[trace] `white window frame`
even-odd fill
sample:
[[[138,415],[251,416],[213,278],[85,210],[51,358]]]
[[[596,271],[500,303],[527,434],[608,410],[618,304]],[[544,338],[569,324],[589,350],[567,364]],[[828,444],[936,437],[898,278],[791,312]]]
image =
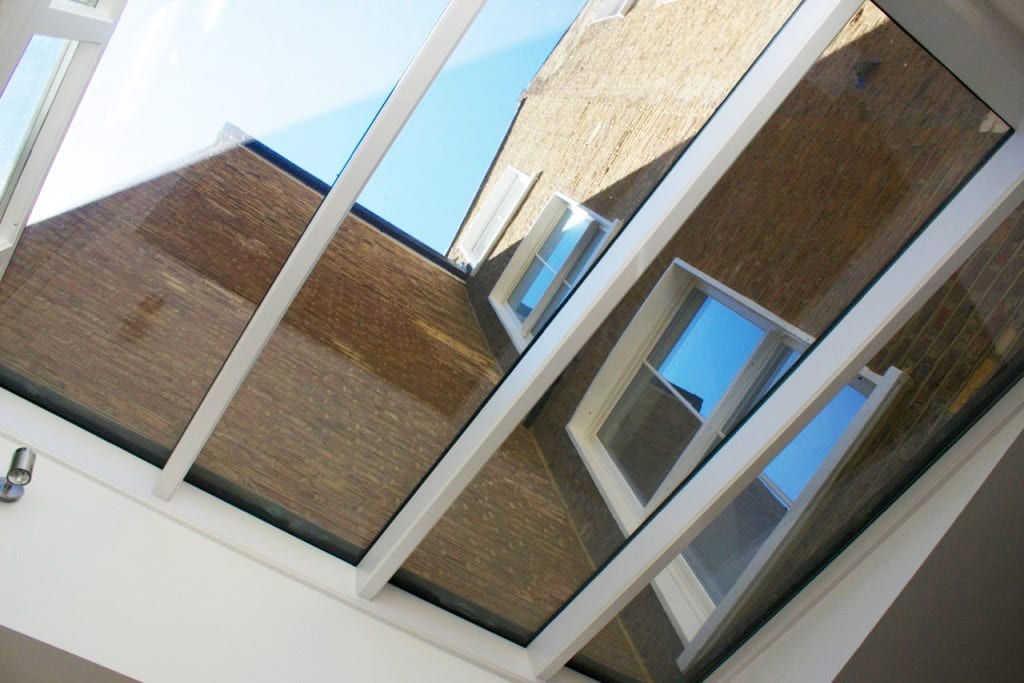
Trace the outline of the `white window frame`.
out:
[[[630,11],[636,3],[636,0],[599,0],[591,23],[597,23],[602,21],[624,17],[626,13]]]
[[[0,210],[7,206],[27,162],[29,155],[37,140],[45,118],[51,107],[58,89],[64,78],[77,47],[77,41],[68,41],[62,50],[56,66],[47,80],[42,96],[33,112],[27,129],[11,166],[9,178],[0,178],[0,182],[9,181],[0,193]],[[10,237],[3,234],[0,238],[9,243]],[[19,58],[18,67],[27,52],[28,45],[26,45],[26,52]],[[36,34],[35,36],[47,37],[43,34]]]
[[[456,257],[466,263],[474,271],[489,257],[495,246],[522,205],[537,179],[537,174],[530,175],[508,164],[471,221],[467,225],[456,248],[457,252]]]
[[[124,0],[98,0],[94,6],[73,0],[52,0],[45,2],[30,0],[10,0],[0,5],[0,88],[5,88],[34,34],[69,40],[69,45],[41,106],[35,113],[30,129],[17,158],[0,202],[0,278],[4,274],[73,115],[96,68],[123,10]]]
[[[488,298],[496,314],[517,350],[523,351],[533,338],[538,322],[543,319],[562,283],[572,286],[565,278],[577,263],[593,240],[600,240],[591,257],[591,262],[596,261],[607,247],[621,226],[621,220],[610,221],[560,192],[556,192],[548,202],[502,273]],[[591,221],[586,230],[554,277],[551,284],[528,317],[521,321],[510,305],[509,300],[535,259],[539,259],[539,252],[561,218],[568,211],[585,213]]]
[[[641,306],[600,369],[565,428],[622,532],[628,536],[688,477],[714,447],[716,433],[729,429],[777,369],[787,348],[802,355],[813,341],[812,337],[685,262],[676,258]],[[695,290],[724,305],[766,332],[748,361],[647,503],[641,501],[597,434],[681,308]],[[864,367],[850,385],[868,398],[794,502],[777,495],[787,511],[738,580],[717,605],[687,562],[679,555],[655,578],[652,585],[683,643],[691,643],[720,606],[747,586],[784,538],[783,530],[792,530],[793,523],[844,455],[852,452],[880,415],[903,380],[903,373],[892,367],[883,377]],[[762,473],[757,476],[773,493],[777,489]]]

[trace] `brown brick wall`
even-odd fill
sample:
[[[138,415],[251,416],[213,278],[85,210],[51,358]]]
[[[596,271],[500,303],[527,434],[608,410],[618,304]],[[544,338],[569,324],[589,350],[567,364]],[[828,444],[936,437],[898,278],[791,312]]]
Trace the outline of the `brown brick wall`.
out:
[[[390,237],[350,216],[335,237],[252,371],[197,463],[265,498],[286,504],[302,517],[361,547],[372,539],[488,393],[498,375],[468,303],[463,282],[423,259]],[[298,476],[312,485],[316,495],[302,496],[275,489],[294,459],[292,453],[302,453]],[[239,452],[256,456],[239,459]]]
[[[614,343],[673,258],[681,258],[811,334],[820,335],[998,141],[1000,136],[978,131],[987,109],[879,12],[869,5],[845,30],[599,330],[559,380],[532,429],[595,563],[600,564],[619,546],[623,538],[565,432],[565,425]],[[877,60],[881,63],[863,87],[857,87],[854,65]],[[962,387],[952,375],[933,391],[956,395]]]
[[[494,168],[510,164],[541,177],[489,262],[464,285],[360,220],[348,218],[200,457],[199,466],[253,494],[272,514],[287,512],[298,533],[315,527],[363,548],[481,402],[515,354],[485,299],[495,280],[553,192],[561,191],[608,218],[627,218],[636,210],[797,3],[640,2],[624,19],[574,25],[533,82]],[[465,612],[487,623],[487,609],[527,630],[536,629],[624,540],[563,428],[605,357],[671,259],[679,256],[815,336],[823,331],[999,139],[978,129],[987,109],[870,6],[844,32],[567,369],[529,428],[518,429],[402,570],[458,595]],[[232,149],[29,229],[0,288],[0,308],[9,324],[0,333],[0,358],[10,367],[165,448],[171,448],[319,200],[319,195],[244,149]],[[1020,213],[872,364],[877,370],[895,364],[912,377],[886,421],[843,470],[844,486],[794,554],[765,577],[761,590],[730,626],[743,629],[796,577],[830,551],[831,533],[846,533],[923,460],[925,451],[1022,350]],[[583,654],[633,679],[668,680],[681,647],[650,590],[643,593]],[[855,64],[881,60],[863,88],[856,87]]]
[[[627,219],[636,211],[679,155],[797,5],[795,0],[750,3],[737,0],[661,3],[657,0],[640,0],[625,17],[592,24],[588,21],[597,3],[589,3],[582,16],[569,30],[526,91],[522,106],[480,195],[485,198],[508,163],[527,173],[540,173],[536,183],[490,258],[469,281],[470,297],[490,345],[504,368],[517,356],[486,298],[516,248],[555,191],[563,193],[609,219]]]

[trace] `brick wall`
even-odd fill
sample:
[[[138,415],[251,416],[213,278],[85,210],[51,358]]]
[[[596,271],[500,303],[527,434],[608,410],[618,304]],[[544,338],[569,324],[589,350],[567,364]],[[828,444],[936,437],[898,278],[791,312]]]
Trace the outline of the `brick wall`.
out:
[[[177,440],[243,328],[321,200],[321,195],[243,146],[220,147],[190,165],[28,228],[0,289],[0,308],[9,322],[0,333],[0,357],[7,368],[34,382],[37,393],[53,393],[75,408],[165,455]],[[348,216],[198,463],[262,495],[295,503],[307,517],[358,544],[371,539],[495,383],[498,373],[467,301],[463,282],[363,221]],[[271,492],[269,481],[281,474],[266,463],[296,453],[339,452],[355,451],[370,464],[358,476],[346,472],[352,516],[340,514],[341,501],[302,495],[302,486]],[[368,494],[359,487],[372,485],[387,495]]]
[[[0,307],[9,324],[0,335],[0,357],[8,367],[33,379],[41,387],[53,390],[99,418],[117,423],[164,451],[173,447],[259,300],[317,205],[318,195],[241,147],[196,160],[189,165],[27,228],[0,287]]]
[[[27,231],[0,289],[0,307],[9,323],[0,330],[0,372],[28,381],[33,399],[58,399],[63,414],[121,438],[118,443],[161,456],[171,448],[322,197],[248,148],[224,145],[194,163],[35,226]],[[192,481],[295,534],[353,562],[376,535],[494,385],[499,374],[468,302],[464,282],[364,221],[349,215],[257,362],[190,473]],[[515,635],[524,623],[535,627],[593,570],[530,434],[521,429],[479,478],[479,496],[462,506],[472,527],[441,523],[433,545],[410,563],[410,568],[435,585],[457,585],[460,602],[483,623]],[[627,671],[637,663],[619,627],[605,637],[602,658]],[[489,590],[489,585],[509,583],[530,576],[527,592]],[[545,552],[501,555],[497,549],[520,549],[541,544]],[[498,613],[496,620],[478,609],[481,603]]]
[[[562,490],[578,530],[597,565],[609,557],[624,539],[565,432],[565,426],[609,351],[672,259],[681,258],[810,334],[819,336],[912,236],[999,140],[1000,135],[981,131],[988,110],[879,11],[868,5],[857,15],[793,93],[563,374],[533,422],[532,432]],[[557,147],[543,121],[558,118],[565,102],[552,94],[550,103],[542,98],[556,87],[558,75],[544,68],[531,109],[530,91],[496,168],[505,160],[556,185],[564,171],[569,183],[585,175],[564,163],[574,133],[565,131]],[[483,267],[468,286],[489,341],[504,360],[511,356],[483,301],[496,275]],[[949,372],[929,384],[927,396],[959,397],[972,382],[960,372]],[[588,207],[613,206],[620,182],[611,196],[596,189],[578,196]],[[531,215],[527,205],[500,245],[506,249],[518,240]],[[916,383],[920,368],[894,356],[875,363],[897,363]],[[633,100],[621,99],[617,107],[639,117]],[[863,450],[862,457],[885,459],[886,449]],[[1005,278],[1019,271],[1020,263],[1003,264]],[[586,50],[587,42],[570,32],[568,41]],[[860,83],[857,71],[879,62]],[[546,193],[535,190],[529,200],[543,202]],[[518,135],[533,154],[519,151]],[[537,120],[540,131],[533,134],[527,122]],[[931,327],[919,333],[927,339],[937,333]],[[659,175],[671,159],[656,162]],[[878,433],[893,432],[895,425],[885,424]],[[502,265],[502,251],[494,259],[495,270]],[[587,121],[582,111],[570,121]],[[573,56],[560,55],[561,63],[570,63]],[[553,158],[553,171],[542,165]],[[580,164],[595,158],[588,152]],[[614,147],[621,155],[629,146]],[[598,157],[595,167],[607,166]],[[635,170],[630,179],[644,176]]]
[[[200,466],[288,510],[362,548],[374,537],[498,380],[497,370],[467,301],[463,282],[364,222],[349,215],[324,254],[197,462]],[[251,453],[258,457],[239,459],[237,453]],[[300,464],[293,464],[295,453],[302,453]]]
[[[486,299],[515,249],[555,192],[561,192],[610,220],[630,218],[796,6],[796,0],[750,3],[737,0],[662,3],[658,0],[640,0],[624,18],[589,23],[597,3],[590,2],[525,91],[522,106],[479,196],[485,198],[507,164],[540,177],[491,255],[468,282],[469,295],[490,344],[503,367],[508,367],[517,355]]]

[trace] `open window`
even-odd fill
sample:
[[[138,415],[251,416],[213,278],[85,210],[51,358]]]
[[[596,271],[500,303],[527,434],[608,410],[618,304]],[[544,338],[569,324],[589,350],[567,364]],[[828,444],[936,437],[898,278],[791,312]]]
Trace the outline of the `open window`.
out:
[[[503,272],[488,299],[516,347],[523,351],[537,330],[543,327],[607,245],[620,225],[620,221],[610,221],[557,192],[548,203]]]
[[[623,533],[630,534],[687,478],[756,405],[813,341],[810,336],[680,260],[675,260],[632,320],[589,388],[568,425],[568,432]],[[813,495],[819,478],[861,441],[903,378],[894,368],[882,376],[865,368],[816,417],[654,582],[655,589],[684,642],[690,642],[715,609],[738,584],[760,550],[778,542],[774,533],[800,501]]]
[[[509,164],[505,169],[471,221],[467,226],[457,248],[458,258],[474,269],[489,256],[494,246],[522,204],[536,178],[516,169]]]
[[[77,45],[75,41],[38,34],[32,36],[0,98],[0,120],[4,125],[4,135],[0,142],[0,213],[5,213],[15,186],[23,171],[63,77],[68,67]],[[0,250],[11,252],[17,239],[17,221],[5,220],[0,231]],[[10,259],[10,253],[6,253],[5,260]]]

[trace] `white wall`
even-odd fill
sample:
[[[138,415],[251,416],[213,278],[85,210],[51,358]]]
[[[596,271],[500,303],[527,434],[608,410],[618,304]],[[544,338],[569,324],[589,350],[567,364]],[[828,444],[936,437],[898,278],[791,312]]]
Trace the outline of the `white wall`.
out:
[[[0,560],[0,624],[142,681],[416,681],[422,680],[475,681],[501,680],[492,674],[367,615],[311,587],[208,538],[48,457],[40,456],[34,479],[21,502],[0,507],[5,552]],[[16,444],[0,436],[0,467],[4,468]]]

